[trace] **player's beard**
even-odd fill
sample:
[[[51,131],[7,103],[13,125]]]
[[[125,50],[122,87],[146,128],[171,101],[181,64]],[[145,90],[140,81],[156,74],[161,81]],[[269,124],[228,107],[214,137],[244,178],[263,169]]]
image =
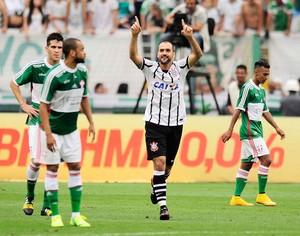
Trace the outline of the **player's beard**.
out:
[[[159,58],[159,62],[163,65],[168,65],[171,61],[172,60],[168,57],[166,56],[162,56],[164,57]],[[167,58],[164,60],[162,60],[162,58]]]
[[[83,63],[86,61],[84,60],[86,59],[77,57],[74,59],[76,63]]]

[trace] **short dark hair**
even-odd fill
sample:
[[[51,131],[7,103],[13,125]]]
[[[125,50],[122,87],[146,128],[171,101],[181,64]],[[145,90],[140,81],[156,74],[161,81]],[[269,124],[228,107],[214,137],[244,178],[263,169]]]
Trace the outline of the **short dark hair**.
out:
[[[94,92],[95,91],[100,87],[104,86],[104,84],[102,83],[97,83],[94,88]]]
[[[46,41],[47,41],[47,46],[49,46],[51,41],[53,40],[62,41],[63,43],[64,39],[63,36],[59,33],[58,32],[54,32],[54,33],[49,34]]]
[[[243,69],[246,73],[247,71],[247,66],[243,64],[241,64],[237,66],[236,69]]]
[[[76,50],[77,48],[77,42],[81,41],[80,40],[75,38],[69,38],[65,40],[63,44],[63,53],[65,56],[66,57],[68,56],[71,50]]]
[[[270,66],[267,60],[265,59],[260,59],[259,61],[255,62],[254,68],[256,69],[257,68],[262,68],[260,67],[268,68],[269,70]]]

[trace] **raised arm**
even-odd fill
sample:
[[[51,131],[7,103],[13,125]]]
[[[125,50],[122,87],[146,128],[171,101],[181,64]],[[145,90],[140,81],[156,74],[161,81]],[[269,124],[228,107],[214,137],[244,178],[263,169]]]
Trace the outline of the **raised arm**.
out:
[[[195,39],[193,35],[193,30],[190,26],[186,25],[183,19],[182,20],[182,25],[183,29],[181,32],[182,35],[188,40],[191,47],[192,51],[188,58],[188,63],[190,67],[193,67],[203,54],[203,53],[199,45]]]
[[[130,45],[130,52],[129,50],[130,59],[138,66],[140,66],[142,63],[143,58],[139,55],[138,54],[138,47],[137,43],[138,39],[138,36],[141,31],[141,27],[138,19],[136,15],[135,17],[135,21],[134,23],[131,27],[131,31],[132,35]]]

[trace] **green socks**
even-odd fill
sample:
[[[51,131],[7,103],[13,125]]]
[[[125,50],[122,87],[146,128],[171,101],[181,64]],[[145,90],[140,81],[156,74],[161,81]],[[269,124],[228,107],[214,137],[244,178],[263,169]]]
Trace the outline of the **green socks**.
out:
[[[44,195],[43,204],[43,208],[45,208],[49,207],[49,202],[47,197],[47,193],[45,189],[44,191]]]
[[[240,196],[247,182],[247,180],[243,179],[241,179],[237,178],[236,181],[236,185],[234,193],[235,196]]]
[[[268,178],[268,176],[266,175],[258,175],[258,181],[259,189],[259,193],[265,193],[266,186]]]
[[[33,181],[27,180],[27,192],[26,197],[32,199],[33,199],[35,195],[34,193],[36,182],[37,181]]]
[[[81,199],[82,195],[82,186],[80,186],[71,188],[70,189],[71,200],[72,212],[80,212]]]
[[[50,206],[50,207],[52,211],[52,216],[59,215],[58,202],[58,192],[57,190],[55,191],[49,191],[47,192],[47,196]]]

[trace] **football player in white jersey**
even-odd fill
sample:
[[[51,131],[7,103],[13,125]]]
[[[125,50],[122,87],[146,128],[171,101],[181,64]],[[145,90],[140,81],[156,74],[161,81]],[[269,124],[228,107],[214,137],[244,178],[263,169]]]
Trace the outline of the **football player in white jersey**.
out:
[[[242,151],[241,164],[236,176],[236,185],[234,193],[230,201],[230,206],[253,206],[253,204],[247,202],[240,197],[247,182],[248,176],[254,162],[255,163],[260,162],[258,170],[258,195],[256,199],[257,203],[267,206],[276,206],[277,204],[270,199],[266,193],[266,188],[268,177],[269,168],[272,161],[267,145],[263,138],[262,117],[275,129],[278,135],[283,139],[285,138],[285,134],[283,130],[281,130],[274,120],[266,104],[266,96],[264,88],[261,86],[268,78],[270,74],[270,66],[268,62],[262,59],[256,62],[254,66],[254,77],[244,84],[240,91],[240,93],[234,113],[228,130],[223,134],[222,139],[224,143],[231,138],[235,124],[241,113],[242,119],[242,123],[240,129],[240,139],[242,143]]]
[[[132,36],[130,46],[130,58],[138,68],[142,70],[148,83],[148,99],[144,117],[146,134],[145,136],[148,156],[147,159],[152,161],[154,169],[152,181],[152,187],[151,200],[153,204],[159,204],[160,208],[160,220],[169,220],[170,216],[167,206],[167,201],[166,192],[167,187],[166,180],[169,175],[175,159],[179,146],[181,138],[183,125],[186,120],[186,111],[184,99],[184,90],[186,75],[203,54],[201,49],[194,37],[192,28],[187,25],[182,21],[182,29],[181,33],[189,42],[192,51],[190,55],[177,61],[174,61],[175,53],[172,43],[165,41],[159,44],[157,55],[158,61],[151,61],[141,57],[138,53],[138,45],[137,47],[138,36],[141,31],[141,27],[138,18],[135,16],[135,22],[131,28]]]

